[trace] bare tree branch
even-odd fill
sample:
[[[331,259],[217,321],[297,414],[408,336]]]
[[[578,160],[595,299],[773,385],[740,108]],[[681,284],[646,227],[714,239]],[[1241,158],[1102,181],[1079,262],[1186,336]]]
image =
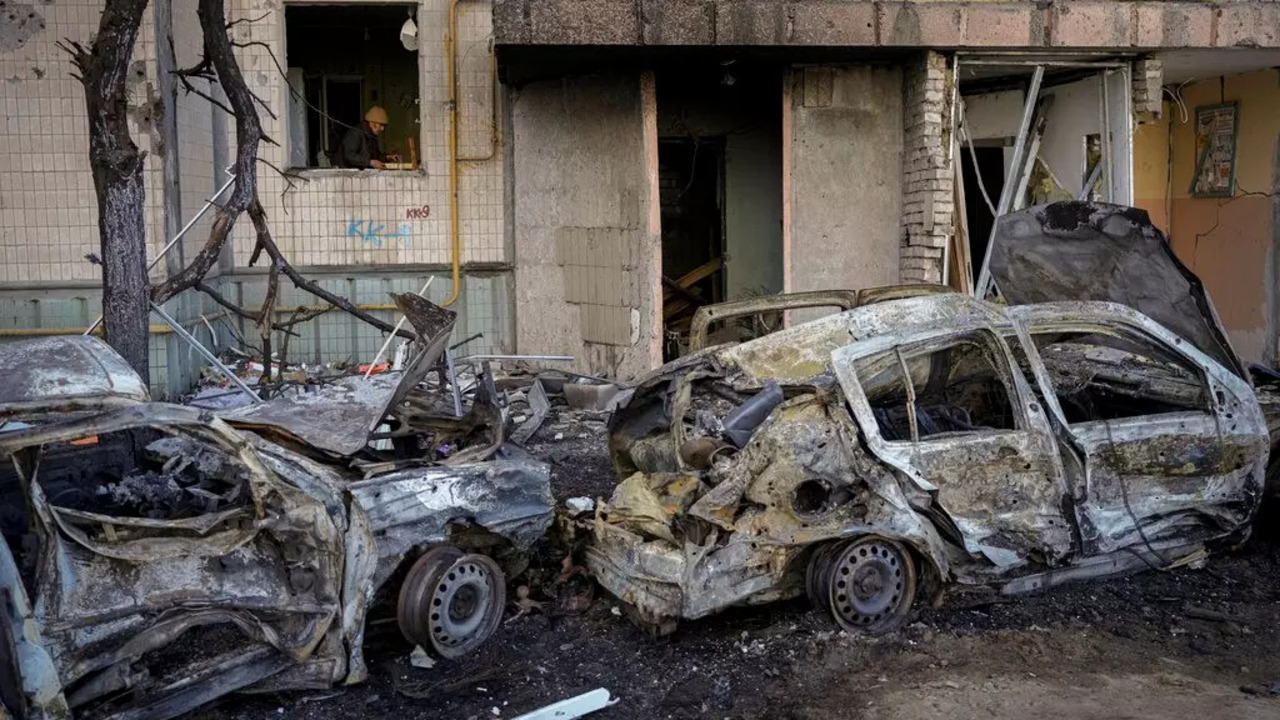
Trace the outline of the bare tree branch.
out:
[[[270,11],[269,11],[256,18],[241,18],[231,21],[226,24],[226,29],[229,30],[233,27],[239,24],[254,24],[270,16]]]
[[[348,300],[332,293],[305,277],[286,261],[271,237],[267,224],[265,211],[259,202],[255,200],[248,209],[248,213],[258,233],[258,243],[273,261],[281,264],[280,270],[298,287],[328,302],[336,307],[385,332],[395,333],[396,329],[393,325],[369,314],[361,310]],[[401,328],[397,334],[406,338],[413,339],[417,335]]]

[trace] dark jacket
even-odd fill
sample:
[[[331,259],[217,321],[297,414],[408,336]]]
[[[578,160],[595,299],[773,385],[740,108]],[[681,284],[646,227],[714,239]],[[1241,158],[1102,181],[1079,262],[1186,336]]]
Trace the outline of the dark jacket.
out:
[[[375,137],[363,124],[357,127],[350,128],[344,136],[339,149],[337,163],[340,168],[356,168],[365,169],[370,168],[370,161],[374,159],[383,160],[377,137]]]

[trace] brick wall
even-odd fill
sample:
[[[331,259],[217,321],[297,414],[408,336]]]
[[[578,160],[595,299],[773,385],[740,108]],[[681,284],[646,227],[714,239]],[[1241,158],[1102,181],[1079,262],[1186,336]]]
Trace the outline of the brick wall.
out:
[[[907,64],[904,79],[904,111],[903,196],[900,278],[904,283],[941,282],[944,250],[953,232],[953,189],[951,153],[952,69],[947,56],[933,51],[928,51]]]
[[[1133,111],[1139,122],[1152,122],[1160,119],[1162,113],[1163,91],[1163,63],[1158,57],[1151,56],[1139,59],[1133,63],[1132,78]]]

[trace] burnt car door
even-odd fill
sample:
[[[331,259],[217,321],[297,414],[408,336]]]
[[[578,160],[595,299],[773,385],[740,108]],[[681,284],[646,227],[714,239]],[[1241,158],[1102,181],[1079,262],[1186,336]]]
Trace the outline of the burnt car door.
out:
[[[931,499],[930,506],[916,509],[929,516],[942,534],[976,558],[986,558],[990,562],[974,572],[998,574],[1034,563],[1055,563],[1073,550],[1070,526],[1062,508],[1066,491],[1057,446],[1049,421],[1021,374],[1013,372],[1007,345],[986,322],[963,322],[907,335],[884,335],[847,346],[832,353],[838,378],[869,449],[883,461],[896,468]],[[980,576],[959,579],[979,582]]]
[[[1234,373],[1191,344],[1131,308],[1109,303],[1053,303],[1011,308],[1020,343],[1051,412],[1065,430],[1070,447],[1067,471],[1085,555],[1108,553],[1141,544],[1149,547],[1163,540],[1194,541],[1224,535],[1245,525],[1256,507],[1264,478],[1267,450],[1266,426],[1251,388]]]

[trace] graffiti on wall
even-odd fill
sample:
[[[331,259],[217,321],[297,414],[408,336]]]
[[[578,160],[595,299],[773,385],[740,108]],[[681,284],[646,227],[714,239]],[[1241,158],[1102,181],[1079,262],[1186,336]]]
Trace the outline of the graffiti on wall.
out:
[[[347,221],[345,235],[349,238],[357,238],[363,243],[379,248],[385,247],[389,243],[400,242],[407,245],[412,235],[412,224],[408,222],[401,222],[390,224],[368,219],[352,219]],[[421,220],[430,217],[430,205],[405,208],[405,220]]]
[[[412,229],[410,223],[400,223],[393,227],[371,220],[349,220],[346,227],[346,237],[351,238],[359,238],[362,242],[379,248],[384,247],[387,243],[398,241],[407,244],[412,235]]]

